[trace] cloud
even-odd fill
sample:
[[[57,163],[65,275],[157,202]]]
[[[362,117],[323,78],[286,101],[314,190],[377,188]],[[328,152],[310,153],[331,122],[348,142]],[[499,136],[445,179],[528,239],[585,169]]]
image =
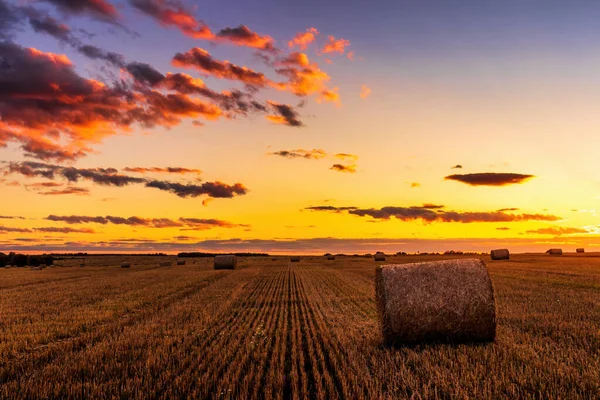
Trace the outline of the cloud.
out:
[[[295,149],[293,150],[282,150],[270,153],[270,155],[275,155],[287,158],[294,158],[315,159],[320,159],[325,158],[327,154],[324,150],[320,149],[305,150],[303,149]]]
[[[529,175],[512,173],[495,173],[488,172],[484,173],[460,174],[450,175],[445,177],[446,180],[453,180],[467,184],[471,186],[501,186],[524,183],[526,181],[534,177],[533,175]]]
[[[337,158],[346,161],[353,161],[353,162],[358,160],[359,156],[354,154],[346,153],[338,153],[334,155]]]
[[[143,95],[123,81],[111,88],[97,81],[80,77],[75,71],[71,62],[66,56],[52,53],[45,53],[32,48],[25,48],[9,42],[0,42],[0,58],[4,59],[0,67],[0,85],[3,89],[0,93],[0,147],[11,141],[19,142],[26,155],[43,160],[68,161],[84,156],[90,151],[89,144],[99,142],[105,137],[130,130],[132,125],[136,123],[145,128],[157,126],[169,127],[179,124],[182,118],[195,118],[218,119],[223,113],[217,105],[200,101],[181,93],[166,94],[153,90],[143,90]]]
[[[160,167],[125,167],[123,171],[143,174],[152,173],[159,173],[182,174],[200,174],[203,172],[199,169],[192,169],[180,167],[168,167],[164,168]]]
[[[0,232],[6,232],[10,233],[12,232],[27,233],[31,233],[32,231],[31,229],[27,228],[8,227],[4,226],[0,226]]]
[[[320,103],[325,101],[330,102],[332,102],[339,106],[341,103],[339,93],[338,94],[339,88],[335,86],[332,90],[327,89],[322,91],[317,99],[317,102]]]
[[[268,115],[266,118],[272,122],[278,124],[282,124],[294,127],[300,127],[304,124],[299,120],[299,116],[297,112],[289,105],[281,104],[270,101],[268,103],[275,114]]]
[[[210,40],[215,38],[214,34],[204,22],[197,19],[192,15],[190,11],[186,10],[182,3],[177,0],[128,0],[130,4],[139,11],[153,18],[163,26],[168,27],[177,27],[184,35],[197,39],[206,39]]]
[[[251,225],[241,224],[235,224],[230,222],[217,219],[209,219],[187,218],[182,217],[177,220],[166,218],[144,218],[135,216],[126,218],[114,216],[80,216],[76,215],[66,216],[49,215],[46,220],[57,222],[63,222],[69,224],[78,224],[95,223],[104,225],[109,224],[135,226],[140,226],[152,228],[185,228],[181,230],[204,230],[217,227],[222,228],[227,228],[248,227]]]
[[[335,171],[349,173],[356,173],[356,165],[347,165],[337,164],[333,164],[331,168],[330,169]]]
[[[317,29],[313,27],[311,27],[304,32],[300,32],[296,34],[292,40],[288,42],[288,47],[292,48],[297,45],[301,50],[306,50],[307,46],[313,42],[316,38],[319,33]]]
[[[496,230],[506,231],[511,229],[512,228],[506,227],[497,227]]]
[[[202,73],[211,76],[222,79],[235,80],[240,81],[248,85],[263,87],[270,83],[263,73],[257,72],[244,66],[238,66],[227,61],[222,61],[214,59],[209,52],[199,47],[195,47],[184,53],[176,53],[172,60],[172,65],[183,68],[193,68]]]
[[[513,211],[517,211],[520,209],[518,208],[503,208],[496,211],[500,212]]]
[[[90,191],[86,188],[74,187],[65,187],[67,188],[59,189],[54,189],[46,191],[38,191],[38,194],[43,195],[73,195],[71,194],[78,195],[89,195]]]
[[[330,35],[328,37],[328,41],[325,45],[320,51],[320,54],[337,53],[344,54],[346,47],[350,45],[350,40],[340,39],[336,40],[335,37]]]
[[[370,94],[371,93],[371,89],[366,85],[362,85],[361,87],[361,91],[360,96],[362,99],[366,99]]]
[[[362,209],[354,207],[344,208],[333,207],[329,206],[313,207],[306,208],[307,210],[318,211],[347,211],[348,214],[376,219],[390,220],[393,217],[402,221],[421,220],[427,222],[458,222],[463,223],[486,222],[507,222],[530,221],[556,221],[562,218],[553,215],[539,214],[509,214],[497,211],[491,212],[461,212],[441,210],[443,206],[428,204],[422,206],[415,206],[405,207],[389,206],[378,209],[373,208],[367,209]]]
[[[0,215],[0,219],[20,219],[24,220],[25,218],[26,217],[18,216],[10,216]]]
[[[240,183],[229,185],[218,181],[199,184],[190,184],[167,181],[153,180],[120,174],[116,168],[90,168],[82,169],[28,161],[26,162],[10,162],[5,169],[5,174],[18,174],[28,177],[41,177],[52,180],[60,178],[73,182],[77,182],[81,180],[88,180],[103,186],[123,187],[133,184],[142,184],[146,187],[153,188],[173,193],[182,198],[192,197],[193,198],[204,195],[214,198],[229,198],[246,194],[248,189]]]
[[[329,90],[325,83],[330,80],[330,76],[325,72],[320,69],[318,64],[310,61],[306,54],[300,53],[293,53],[278,61],[277,65],[282,67],[275,70],[278,74],[287,78],[288,82],[270,84],[277,89],[291,92],[298,96],[305,96],[317,93],[322,95],[322,93]]]
[[[106,0],[38,0],[38,1],[52,4],[61,11],[67,14],[76,15],[83,15],[85,14],[96,17],[102,20],[109,21],[115,21],[118,16],[118,12],[112,3]]]
[[[532,234],[553,235],[557,236],[583,233],[589,233],[589,231],[585,229],[580,228],[568,227],[549,227],[547,228],[542,228],[534,230],[529,230],[525,232],[528,234]]]
[[[48,233],[96,233],[93,229],[85,228],[81,229],[77,229],[66,227],[45,227],[41,228],[34,228],[36,231]]]
[[[220,182],[207,182],[200,184],[183,184],[175,182],[153,180],[146,183],[146,187],[156,188],[161,190],[170,192],[180,197],[185,198],[190,197],[194,198],[204,195],[214,198],[230,198],[241,195],[245,195],[248,191],[246,187],[240,183],[230,185]]]
[[[411,182],[410,184],[411,188],[414,188],[422,186],[419,184],[421,183],[415,182]]]
[[[463,167],[462,165],[458,164],[450,168],[453,169],[462,169]]]
[[[216,36],[219,39],[230,42],[236,45],[264,50],[273,51],[274,49],[274,41],[271,37],[266,35],[262,36],[252,31],[246,25],[241,25],[235,28],[225,28],[219,31]]]

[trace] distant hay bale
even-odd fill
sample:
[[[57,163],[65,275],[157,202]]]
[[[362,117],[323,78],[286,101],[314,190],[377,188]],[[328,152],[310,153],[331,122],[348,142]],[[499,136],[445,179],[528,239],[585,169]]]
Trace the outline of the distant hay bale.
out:
[[[34,270],[38,271],[36,270],[41,270],[43,269],[39,266],[33,266],[29,269]]]
[[[5,267],[5,269],[9,269],[13,266],[9,265],[5,265],[4,269]]]
[[[187,264],[186,263],[186,261],[184,260],[177,260],[177,264],[178,266],[183,265]]]
[[[291,258],[290,256],[290,261],[293,262],[299,262],[301,258],[298,256],[292,256]]]
[[[162,267],[172,266],[171,265],[173,264],[169,261],[165,261],[163,262],[159,262],[159,266]]]
[[[215,270],[226,269],[235,269],[237,265],[237,257],[234,255],[217,255],[214,259],[214,268]]]
[[[415,344],[423,342],[468,342],[493,341],[496,333],[496,310],[492,283],[484,262],[478,259],[455,259],[449,260],[378,266],[376,273],[376,297],[382,334],[385,344]]]
[[[85,265],[86,264],[82,263],[81,262],[80,267],[85,267]]]
[[[583,248],[577,248],[576,251],[578,253],[584,253],[585,251],[585,249]]]
[[[277,261],[277,258],[273,258],[270,260],[274,261]]]
[[[492,260],[507,260],[510,258],[510,254],[508,249],[494,249],[496,250],[491,250],[490,254]]]
[[[552,255],[561,255],[563,254],[562,249],[550,249],[546,251],[547,254]]]
[[[335,256],[333,255],[328,255],[327,258],[327,260],[335,260]]]
[[[386,257],[384,253],[378,252],[377,252],[374,257],[374,261],[386,261]]]
[[[122,262],[121,264],[121,268],[129,268],[131,267],[131,263],[129,262]]]

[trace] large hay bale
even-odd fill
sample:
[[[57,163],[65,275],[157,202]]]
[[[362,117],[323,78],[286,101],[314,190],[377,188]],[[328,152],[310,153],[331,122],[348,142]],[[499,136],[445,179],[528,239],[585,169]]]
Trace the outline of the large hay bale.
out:
[[[561,255],[563,254],[562,249],[548,249],[546,253],[550,255]]]
[[[129,268],[131,267],[131,263],[129,262],[122,262],[121,264],[121,268]]]
[[[474,342],[494,340],[496,332],[496,310],[492,283],[484,262],[478,259],[456,259],[450,260],[379,266],[376,271],[376,297],[384,343],[390,344],[415,344],[423,342]]]
[[[510,258],[510,254],[508,249],[494,249],[496,250],[491,250],[490,254],[492,260],[507,260]]]
[[[300,261],[300,257],[298,256],[292,256],[291,258],[290,256],[290,261],[293,262],[298,262]]]
[[[577,248],[576,251],[578,253],[584,253],[585,251],[585,249],[583,248]]]
[[[374,257],[374,260],[377,261],[386,261],[386,257],[384,253],[378,252],[377,252]]]
[[[178,266],[183,265],[187,264],[186,263],[186,261],[184,260],[177,260],[177,264]]]
[[[214,268],[215,270],[224,269],[235,269],[237,265],[237,257],[234,255],[217,255],[214,259]]]
[[[333,255],[328,255],[327,258],[327,260],[335,260],[335,256]]]
[[[171,265],[173,264],[169,261],[165,261],[163,262],[159,262],[159,266],[162,267],[172,266]]]

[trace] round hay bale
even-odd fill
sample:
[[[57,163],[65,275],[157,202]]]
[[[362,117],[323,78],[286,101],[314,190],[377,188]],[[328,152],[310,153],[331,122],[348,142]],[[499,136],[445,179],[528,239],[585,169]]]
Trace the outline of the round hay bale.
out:
[[[12,268],[12,266],[10,265],[5,265],[5,267],[3,268],[8,269]]]
[[[583,248],[577,248],[576,251],[578,253],[584,253],[585,251],[585,249]]]
[[[425,342],[470,342],[493,341],[496,334],[496,308],[492,283],[484,262],[478,259],[456,259],[450,260],[379,266],[376,271],[376,297],[382,334],[385,344],[415,344]]]
[[[328,257],[327,255],[327,260],[335,260],[335,256],[333,255],[329,255]]]
[[[508,249],[494,249],[496,250],[491,250],[490,254],[491,256],[491,260],[507,260],[510,258],[510,254]]]
[[[386,261],[386,257],[384,253],[381,253],[379,252],[375,254],[374,259],[376,261]]]
[[[237,265],[237,257],[234,255],[217,255],[214,259],[214,268],[215,270],[226,269],[235,269]]]
[[[548,249],[546,253],[550,255],[561,255],[563,254],[562,249]]]
[[[187,264],[186,263],[186,261],[184,260],[177,260],[177,264],[178,266],[183,265]]]
[[[300,261],[300,257],[298,256],[292,256],[291,258],[290,256],[290,261],[293,262],[298,262]]]
[[[131,263],[129,262],[122,262],[121,264],[121,268],[129,268],[131,267]]]

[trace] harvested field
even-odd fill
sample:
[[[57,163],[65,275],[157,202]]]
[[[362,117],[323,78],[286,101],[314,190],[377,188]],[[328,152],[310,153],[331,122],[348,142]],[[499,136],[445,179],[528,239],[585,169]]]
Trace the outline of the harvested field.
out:
[[[383,347],[378,324],[374,282],[376,263],[372,259],[338,256],[333,262],[321,257],[305,257],[291,266],[288,258],[240,258],[237,270],[213,270],[213,258],[192,259],[179,268],[157,268],[158,262],[176,261],[176,257],[85,257],[86,268],[79,268],[80,260],[59,260],[60,267],[33,272],[23,268],[0,269],[0,398],[21,399],[50,398],[273,398],[320,399],[345,398],[595,398],[600,391],[600,256],[594,253],[566,254],[562,257],[511,254],[511,260],[497,264],[486,261],[495,290],[498,322],[496,342],[485,345],[444,344],[397,348]],[[387,256],[387,264],[458,258],[448,256]],[[122,261],[130,261],[135,268],[120,270]]]

